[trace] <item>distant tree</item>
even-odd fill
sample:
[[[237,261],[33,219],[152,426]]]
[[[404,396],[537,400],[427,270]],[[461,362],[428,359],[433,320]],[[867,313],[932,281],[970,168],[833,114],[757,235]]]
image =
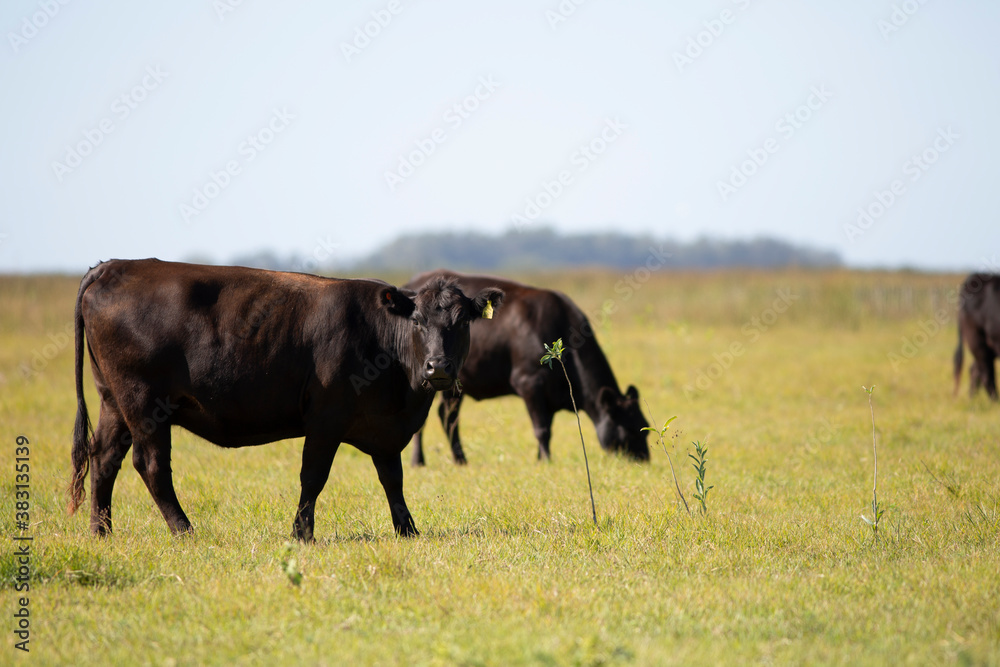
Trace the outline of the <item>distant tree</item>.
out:
[[[418,271],[441,267],[463,270],[492,271],[547,268],[557,269],[575,266],[598,266],[626,270],[645,264],[653,248],[669,255],[667,269],[709,269],[734,267],[773,268],[790,266],[813,267],[838,267],[844,264],[837,253],[793,244],[770,238],[730,241],[702,238],[690,243],[658,240],[646,235],[635,236],[618,233],[559,234],[549,227],[519,232],[512,230],[496,236],[473,232],[454,232],[411,234],[399,237],[357,262],[351,269],[367,271]]]

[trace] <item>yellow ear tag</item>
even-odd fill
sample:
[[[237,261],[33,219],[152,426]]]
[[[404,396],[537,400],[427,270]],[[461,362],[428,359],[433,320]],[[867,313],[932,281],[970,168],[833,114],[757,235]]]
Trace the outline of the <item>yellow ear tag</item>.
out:
[[[482,317],[485,319],[492,319],[493,315],[493,309],[491,301],[487,299],[486,305],[482,312]]]

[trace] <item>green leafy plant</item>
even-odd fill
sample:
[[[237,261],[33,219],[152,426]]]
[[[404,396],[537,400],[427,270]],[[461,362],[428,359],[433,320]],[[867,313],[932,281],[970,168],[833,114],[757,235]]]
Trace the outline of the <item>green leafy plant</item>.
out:
[[[863,515],[860,517],[871,527],[874,536],[877,542],[879,535],[878,531],[884,511],[884,507],[878,502],[877,489],[877,448],[876,431],[874,411],[872,400],[872,394],[876,385],[869,387],[861,387],[867,394],[871,414],[872,424],[873,450],[874,464],[872,497],[872,518],[870,519]]]
[[[579,413],[575,401],[570,380],[564,363],[562,357],[565,350],[561,338],[558,338],[551,346],[547,344],[543,344],[546,353],[540,359],[540,364],[547,364],[551,370],[553,360],[558,361],[562,369],[568,385],[571,401],[576,418],[585,462],[592,509],[592,515],[595,526],[597,525],[596,508],[594,500],[592,485],[585,445]]]
[[[706,501],[708,493],[714,486],[705,487],[705,478],[707,463],[707,445],[702,445],[699,440],[692,443],[695,447],[695,453],[688,456],[694,461],[693,466],[696,472],[696,477],[695,481],[696,491],[692,496],[700,502],[701,508],[703,514],[707,513]]]
[[[669,425],[678,417],[675,415],[666,420],[661,428],[649,427],[645,427],[640,431],[648,431],[657,434],[657,440],[661,445],[667,457],[673,480],[675,484],[676,493],[682,502],[686,511],[690,514],[691,512],[687,502],[682,492],[672,463],[672,459],[664,441]],[[647,402],[646,405],[653,423],[657,423]]]
[[[303,579],[303,575],[299,569],[297,561],[294,557],[294,549],[291,543],[286,542],[280,555],[279,562],[282,570],[291,584],[297,587],[301,585]]]

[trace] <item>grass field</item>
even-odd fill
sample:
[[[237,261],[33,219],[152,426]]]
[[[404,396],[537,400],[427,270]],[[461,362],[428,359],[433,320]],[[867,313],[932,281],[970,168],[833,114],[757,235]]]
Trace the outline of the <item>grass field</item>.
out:
[[[708,512],[688,516],[676,498],[666,456],[656,444],[648,466],[600,453],[591,423],[583,417],[599,523],[593,527],[582,454],[572,413],[556,416],[550,465],[538,464],[526,410],[516,398],[465,404],[462,425],[468,467],[453,466],[439,425],[426,430],[427,468],[406,470],[406,494],[421,537],[394,538],[387,503],[369,459],[348,446],[341,449],[316,510],[316,545],[289,547],[303,581],[295,587],[281,565],[298,495],[299,440],[228,452],[175,429],[173,465],[177,493],[196,529],[194,535],[175,540],[127,458],[114,493],[115,536],[101,541],[88,535],[87,506],[75,517],[65,514],[74,398],[70,328],[78,278],[0,278],[0,416],[4,451],[0,493],[5,541],[1,559],[3,635],[0,664],[217,664],[550,665],[769,664],[1000,664],[1000,407],[983,396],[952,398],[951,356],[956,344],[954,294],[961,277],[910,273],[812,272],[622,275],[595,271],[525,278],[566,291],[591,315],[606,305],[615,312],[591,318],[622,387],[634,382],[660,422],[676,414],[667,447],[693,510],[692,439],[708,443]],[[17,593],[14,449],[18,434],[30,439],[31,592]],[[885,509],[878,540],[860,515],[871,515],[873,462],[871,414],[862,385],[871,386],[878,436],[878,492]],[[21,596],[30,598],[30,658],[14,648],[14,615]],[[88,369],[86,383],[92,415],[98,403]]]

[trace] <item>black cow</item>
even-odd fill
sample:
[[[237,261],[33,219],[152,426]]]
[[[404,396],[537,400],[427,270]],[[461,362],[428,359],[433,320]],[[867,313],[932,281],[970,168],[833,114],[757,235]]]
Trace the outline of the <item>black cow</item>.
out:
[[[958,344],[954,356],[954,394],[958,392],[963,365],[963,343],[968,346],[973,358],[970,368],[970,396],[974,395],[983,386],[991,399],[998,400],[995,371],[995,360],[1000,353],[1000,274],[971,274],[963,283],[960,292],[960,302],[958,314]]]
[[[471,352],[459,375],[459,387],[442,393],[438,412],[443,426],[448,434],[455,463],[466,463],[459,435],[458,415],[463,395],[479,400],[515,394],[525,401],[538,443],[538,459],[550,460],[551,422],[556,411],[573,409],[563,372],[540,364],[544,344],[562,338],[567,349],[564,359],[577,405],[594,422],[601,448],[621,453],[640,461],[649,460],[648,433],[640,430],[648,425],[641,411],[637,390],[632,385],[622,394],[613,372],[583,312],[566,296],[558,292],[491,277],[460,274],[442,270],[417,275],[406,286],[413,289],[442,280],[452,280],[464,290],[475,290],[487,285],[499,285],[505,292],[505,307],[492,324],[474,322],[471,327]],[[414,435],[412,465],[424,465],[421,431]]]
[[[88,467],[91,472],[91,532],[110,533],[113,483],[130,446],[134,465],[173,533],[189,532],[191,525],[176,497],[171,476],[171,425],[176,424],[222,447],[243,447],[304,436],[300,495],[292,536],[308,542],[313,538],[315,500],[325,485],[339,443],[346,441],[371,456],[388,500],[395,531],[405,536],[418,533],[403,497],[400,453],[425,420],[435,391],[451,388],[468,353],[470,321],[480,316],[488,300],[496,307],[503,299],[502,291],[489,286],[470,299],[452,282],[436,279],[414,293],[374,280],[339,280],[301,274],[164,262],[151,260],[107,261],[88,271],[81,283],[75,309],[75,337],[77,410],[72,456],[74,474],[70,488],[70,513],[82,503]],[[83,391],[83,353],[84,331],[101,404],[100,417],[92,437]]]

